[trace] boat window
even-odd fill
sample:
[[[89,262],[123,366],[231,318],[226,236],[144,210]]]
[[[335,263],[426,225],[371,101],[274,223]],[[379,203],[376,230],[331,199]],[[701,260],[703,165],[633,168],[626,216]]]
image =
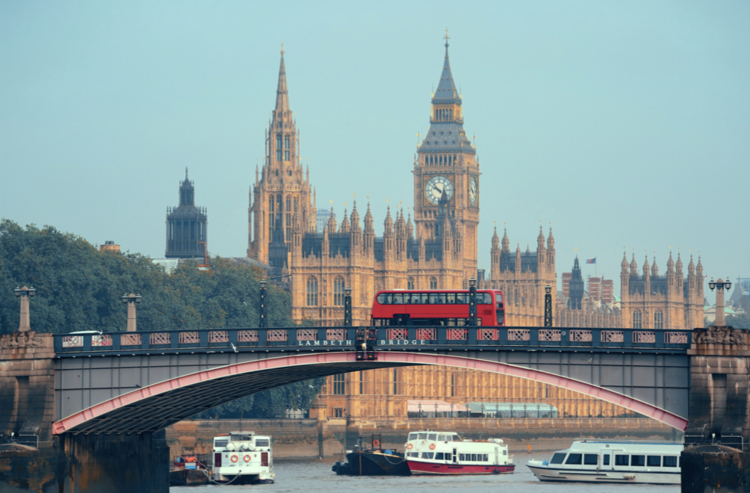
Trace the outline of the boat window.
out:
[[[446,442],[446,436],[444,435],[438,435],[438,441],[444,442],[445,440]]]
[[[407,455],[407,457],[419,458],[419,453],[417,452],[409,452]]]
[[[503,451],[503,455],[507,455],[507,449],[504,449]]]
[[[419,439],[422,440],[426,440],[427,438],[427,433],[419,433]]]
[[[489,455],[487,454],[483,454],[482,457],[482,461],[487,462],[489,462]]]
[[[479,460],[477,454],[471,454],[471,461],[474,461],[475,462]]]
[[[648,456],[647,459],[647,465],[650,467],[661,467],[661,456]]]
[[[564,453],[555,453],[552,458],[550,462],[553,464],[562,464],[565,458],[566,454]]]
[[[268,447],[269,445],[269,440],[267,439],[256,439],[255,444],[258,447]]]
[[[673,456],[664,456],[663,461],[663,467],[677,467],[677,457]]]
[[[631,466],[645,466],[645,456],[643,455],[631,455]]]
[[[565,464],[581,464],[582,462],[582,454],[576,453],[572,453],[570,454],[569,454]]]
[[[214,445],[215,448],[223,448],[227,446],[228,442],[228,440],[224,439],[226,440],[217,440]]]
[[[433,459],[434,453],[432,452],[423,452],[422,454],[422,458],[425,459]]]
[[[465,454],[459,454],[459,461],[464,461],[465,459]]]
[[[417,440],[418,436],[418,434],[416,433],[410,433],[408,437],[408,441],[410,441]]]
[[[444,453],[436,453],[435,456],[435,460],[444,460]]]
[[[602,459],[602,465],[608,466],[609,464],[610,466],[610,455],[603,455]]]
[[[594,454],[585,454],[584,457],[584,465],[597,465],[598,463],[598,455]]]
[[[437,434],[433,433],[429,434],[427,439],[431,441],[436,441],[437,439]]]
[[[453,441],[456,442],[462,441],[461,437],[457,435],[453,435]]]
[[[618,466],[628,466],[629,464],[629,456],[627,455],[615,455],[615,465]]]

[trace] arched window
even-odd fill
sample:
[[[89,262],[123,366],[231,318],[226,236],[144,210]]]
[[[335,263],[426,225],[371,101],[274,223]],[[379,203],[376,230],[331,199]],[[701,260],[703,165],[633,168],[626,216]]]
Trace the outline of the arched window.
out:
[[[269,195],[269,237],[272,236],[273,231],[275,226],[275,216],[274,209],[275,205],[274,200],[275,200],[273,195]]]
[[[661,309],[657,309],[654,314],[654,328],[657,329],[663,329],[664,327],[663,313]]]
[[[410,277],[408,280],[407,285],[407,289],[410,290],[414,290],[415,288],[414,278]]]
[[[430,280],[430,288],[431,290],[435,290],[438,289],[437,280],[435,277],[431,277]]]
[[[276,145],[276,151],[277,161],[281,161],[282,153],[282,136],[281,134],[277,134]]]
[[[343,277],[337,276],[334,282],[334,306],[343,306],[344,304],[345,292],[344,294],[345,285]]]
[[[316,277],[310,276],[307,281],[307,306],[318,306],[318,282]]]
[[[642,327],[642,321],[641,314],[640,310],[636,310],[633,313],[632,329],[641,329]]]

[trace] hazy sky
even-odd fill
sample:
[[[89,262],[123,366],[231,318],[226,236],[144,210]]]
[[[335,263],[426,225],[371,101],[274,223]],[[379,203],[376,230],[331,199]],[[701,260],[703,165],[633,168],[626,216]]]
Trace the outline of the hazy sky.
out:
[[[445,27],[450,27],[452,72],[463,93],[466,133],[475,135],[480,165],[480,267],[488,268],[493,222],[506,223],[512,246],[534,247],[540,222],[552,224],[556,240],[558,275],[572,266],[576,247],[580,258],[597,258],[598,273],[617,280],[623,251],[635,252],[640,271],[646,249],[664,273],[669,250],[701,253],[707,276],[750,276],[748,217],[750,126],[750,2],[631,1],[397,2],[252,2],[248,1],[64,2],[2,0],[0,7],[0,216],[23,224],[52,225],[99,243],[112,239],[126,250],[163,258],[165,247],[165,210],[178,202],[178,183],[188,166],[196,187],[196,203],[208,208],[210,254],[239,257],[246,254],[248,194],[257,161],[263,162],[263,137],[275,99],[280,43],[284,42],[291,105],[301,134],[301,155],[308,161],[320,208],[333,200],[338,216],[356,193],[361,214],[368,194],[380,235],[387,202],[412,206],[412,167],[418,134],[428,130],[431,89],[437,85],[443,61]],[[592,266],[584,266],[584,275],[595,274]]]

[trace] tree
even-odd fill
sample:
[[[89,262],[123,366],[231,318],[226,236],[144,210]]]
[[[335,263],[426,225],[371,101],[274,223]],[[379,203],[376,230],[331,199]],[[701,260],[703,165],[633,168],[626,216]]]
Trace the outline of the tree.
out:
[[[120,298],[124,293],[142,294],[142,303],[138,306],[137,323],[139,331],[156,331],[257,326],[259,318],[257,307],[263,270],[226,259],[211,257],[209,271],[198,271],[196,262],[186,262],[170,273],[143,255],[129,253],[101,252],[83,238],[59,231],[50,225],[40,229],[33,225],[23,228],[8,219],[0,222],[0,334],[14,332],[19,324],[19,304],[12,291],[17,286],[33,286],[38,294],[31,302],[31,328],[37,332],[64,333],[83,330],[124,331],[127,325],[127,311]],[[306,409],[322,385],[323,378],[272,389],[253,396],[247,396],[219,407],[220,415],[268,417],[283,413],[285,409]],[[268,285],[269,327],[288,327],[292,325],[289,312],[291,297],[289,293],[273,285]]]
[[[750,329],[750,314],[744,313],[740,314],[730,315],[726,317],[726,325],[731,326],[735,328],[739,328]]]

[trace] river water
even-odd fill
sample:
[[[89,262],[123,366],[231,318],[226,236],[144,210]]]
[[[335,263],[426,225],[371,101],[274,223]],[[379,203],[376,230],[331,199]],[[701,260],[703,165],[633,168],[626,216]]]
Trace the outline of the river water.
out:
[[[513,453],[517,465],[515,473],[511,475],[483,476],[457,476],[449,477],[427,476],[392,477],[360,477],[338,476],[330,470],[336,459],[329,458],[323,459],[290,460],[278,459],[274,460],[275,484],[250,486],[216,485],[193,487],[172,487],[169,493],[191,493],[249,491],[264,493],[302,492],[307,493],[341,493],[364,492],[379,493],[398,492],[402,490],[419,491],[434,493],[488,493],[506,491],[517,493],[540,492],[558,493],[597,492],[605,491],[618,493],[641,492],[645,493],[668,492],[679,492],[680,486],[667,487],[663,486],[611,484],[559,483],[541,483],[524,464],[531,459],[549,459],[551,452]]]

